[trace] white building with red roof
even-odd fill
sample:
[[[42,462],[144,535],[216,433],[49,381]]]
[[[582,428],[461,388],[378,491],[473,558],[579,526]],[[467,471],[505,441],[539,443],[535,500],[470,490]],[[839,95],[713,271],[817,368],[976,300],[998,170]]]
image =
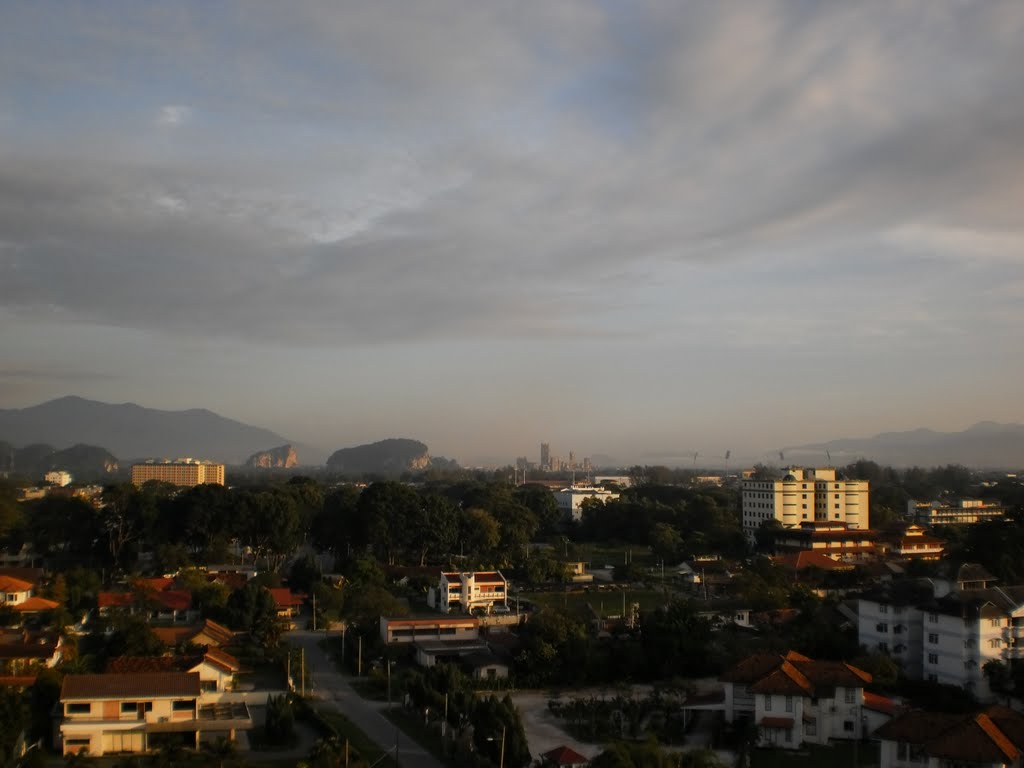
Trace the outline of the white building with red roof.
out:
[[[480,572],[441,572],[438,587],[429,590],[427,604],[443,613],[458,611],[471,614],[474,610],[490,613],[496,609],[508,611],[508,580],[498,571],[482,571]]]
[[[797,749],[802,743],[827,744],[832,739],[864,738],[867,734],[868,716],[864,687],[873,680],[869,673],[844,662],[814,660],[791,651],[785,654],[758,654],[747,658],[725,673],[721,679],[725,687],[725,720],[732,722],[741,718],[751,718],[758,730],[757,744]],[[876,696],[870,703],[872,716],[883,709]]]

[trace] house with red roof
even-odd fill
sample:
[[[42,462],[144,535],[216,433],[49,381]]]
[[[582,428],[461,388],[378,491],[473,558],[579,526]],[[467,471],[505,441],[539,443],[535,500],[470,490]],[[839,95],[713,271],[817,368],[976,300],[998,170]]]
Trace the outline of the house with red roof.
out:
[[[21,614],[40,613],[56,609],[59,605],[57,602],[34,595],[35,584],[31,581],[6,574],[0,574],[0,604],[12,608]]]
[[[278,617],[284,619],[289,619],[297,617],[305,600],[305,596],[299,593],[295,593],[290,588],[284,587],[282,588],[269,588],[268,590],[273,598]]]
[[[797,748],[803,743],[826,744],[833,739],[866,738],[865,685],[873,680],[869,673],[844,662],[814,660],[791,651],[785,654],[757,654],[740,662],[721,677],[725,690],[724,712],[727,722],[748,718],[758,727],[757,745]]]
[[[192,606],[192,594],[187,590],[173,588],[175,582],[170,578],[136,579],[132,591],[100,591],[96,599],[100,616],[106,616],[115,611],[130,613],[143,613],[153,622],[167,624],[189,624],[199,619],[199,611]]]
[[[589,764],[589,759],[567,746],[562,745],[542,754],[541,759],[542,765],[554,768],[582,768]]]
[[[205,694],[226,692],[233,687],[236,673],[240,671],[241,665],[237,658],[226,652],[216,648],[209,648],[204,651],[188,655],[148,656],[143,657],[121,656],[109,660],[106,671],[110,673],[127,674],[134,674],[156,672],[197,672],[200,677],[200,690]]]
[[[1016,768],[1021,765],[1024,754],[1024,715],[1003,706],[991,706],[979,712],[957,714],[917,711],[906,712],[883,725],[874,732],[873,737],[880,741],[880,768],[901,768],[913,766],[984,766],[988,768]]]

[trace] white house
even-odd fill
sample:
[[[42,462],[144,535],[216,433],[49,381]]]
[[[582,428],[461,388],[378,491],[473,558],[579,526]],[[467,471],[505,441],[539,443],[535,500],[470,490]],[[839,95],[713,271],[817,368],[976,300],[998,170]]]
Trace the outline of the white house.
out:
[[[604,488],[593,486],[571,486],[553,492],[557,505],[564,519],[574,522],[579,522],[582,518],[582,506],[584,501],[592,499],[603,502],[620,498],[618,493]]]
[[[731,723],[740,718],[750,718],[757,727],[757,744],[796,748],[803,743],[826,744],[832,739],[852,739],[866,736],[864,725],[866,721],[864,686],[872,680],[870,674],[846,663],[830,661],[816,661],[791,651],[785,654],[760,654],[749,657],[725,673],[721,678],[725,688],[724,711],[726,720]]]
[[[443,613],[450,613],[453,609],[470,614],[475,608],[489,613],[495,610],[508,611],[508,582],[499,570],[484,572],[441,572],[437,588],[430,589],[427,599],[428,604]]]

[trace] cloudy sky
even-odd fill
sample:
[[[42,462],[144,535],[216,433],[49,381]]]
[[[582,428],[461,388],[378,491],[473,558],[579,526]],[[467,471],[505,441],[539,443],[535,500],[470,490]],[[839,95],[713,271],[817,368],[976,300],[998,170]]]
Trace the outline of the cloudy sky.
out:
[[[0,28],[0,407],[22,407],[67,394],[167,409],[202,407],[330,449],[393,436],[410,436],[463,463],[537,455],[541,439],[555,452],[647,461],[694,452],[756,459],[784,445],[924,426],[953,432],[982,419],[1023,421],[1020,387],[1024,374],[1024,7],[1020,2],[603,2],[599,0],[147,3],[37,2],[7,5]]]

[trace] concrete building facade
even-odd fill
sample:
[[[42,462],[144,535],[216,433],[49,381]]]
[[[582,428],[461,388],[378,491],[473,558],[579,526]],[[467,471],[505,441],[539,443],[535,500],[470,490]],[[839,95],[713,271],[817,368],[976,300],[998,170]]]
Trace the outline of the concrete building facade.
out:
[[[131,481],[135,486],[140,486],[149,481],[159,481],[182,487],[190,487],[202,484],[225,485],[225,471],[224,464],[186,459],[169,462],[149,462],[131,465]]]
[[[785,528],[794,528],[805,522],[843,522],[850,529],[869,529],[869,482],[862,480],[838,480],[835,468],[801,468],[791,467],[783,470],[781,477],[770,479],[745,479],[742,484],[742,521],[744,532],[750,542],[754,543],[756,530],[767,521],[776,520]]]

